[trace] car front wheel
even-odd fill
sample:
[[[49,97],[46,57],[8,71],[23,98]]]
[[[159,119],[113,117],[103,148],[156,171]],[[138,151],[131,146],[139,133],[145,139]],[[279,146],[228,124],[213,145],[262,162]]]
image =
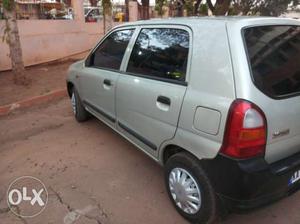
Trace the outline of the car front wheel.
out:
[[[82,103],[78,93],[75,87],[73,87],[71,95],[71,103],[73,112],[75,117],[78,122],[82,122],[87,120],[89,118],[89,114],[88,113],[85,109]]]
[[[168,194],[178,212],[186,219],[192,223],[203,224],[216,222],[218,217],[217,200],[215,193],[203,169],[201,168],[199,160],[187,153],[183,152],[171,156],[168,160],[165,167],[165,182]]]

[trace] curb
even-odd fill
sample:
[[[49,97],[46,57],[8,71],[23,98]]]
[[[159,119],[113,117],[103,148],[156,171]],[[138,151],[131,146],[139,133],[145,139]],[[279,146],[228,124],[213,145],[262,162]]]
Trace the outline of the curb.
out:
[[[61,90],[57,90],[49,92],[49,93],[33,97],[10,104],[2,106],[0,106],[0,116],[2,116],[7,115],[13,111],[25,108],[31,107],[35,105],[38,105],[43,103],[52,101],[60,99],[66,96],[67,96],[67,90],[65,89],[59,89]]]

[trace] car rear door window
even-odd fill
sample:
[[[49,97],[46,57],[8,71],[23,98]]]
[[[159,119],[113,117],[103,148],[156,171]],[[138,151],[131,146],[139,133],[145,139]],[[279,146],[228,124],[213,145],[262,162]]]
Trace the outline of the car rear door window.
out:
[[[282,26],[277,25],[275,26],[265,26],[246,28],[244,31],[244,35],[254,83],[263,93],[273,98],[293,96],[300,93],[300,26]]]
[[[189,34],[186,30],[171,28],[145,28],[141,30],[133,49],[128,63],[127,72],[137,74],[158,78],[181,81],[185,80],[187,66],[189,47]]]
[[[135,30],[132,29],[128,30],[124,30],[116,31],[109,35],[92,54],[90,59],[89,60],[89,65],[91,66],[116,70],[119,70],[125,51],[134,31]]]

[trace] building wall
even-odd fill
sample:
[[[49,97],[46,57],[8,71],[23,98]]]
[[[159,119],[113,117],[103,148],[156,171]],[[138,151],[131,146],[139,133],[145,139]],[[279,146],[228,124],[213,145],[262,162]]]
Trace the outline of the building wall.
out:
[[[83,6],[83,0],[77,0],[71,2],[75,12],[75,20],[18,20],[18,24],[23,54],[24,65],[27,66],[56,60],[86,51],[92,48],[103,35],[103,22],[95,23],[84,23]],[[7,44],[2,41],[3,32],[1,28],[5,25],[4,20],[0,20],[0,71],[11,69],[11,64],[9,56],[9,49]]]

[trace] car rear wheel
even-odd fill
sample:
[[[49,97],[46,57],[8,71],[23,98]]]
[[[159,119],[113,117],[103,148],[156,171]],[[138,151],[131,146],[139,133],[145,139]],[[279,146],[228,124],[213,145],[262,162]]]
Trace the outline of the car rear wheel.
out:
[[[165,182],[168,194],[176,209],[181,215],[192,223],[203,224],[217,222],[218,214],[217,197],[204,171],[201,167],[199,160],[187,153],[183,152],[171,156],[168,160],[165,167]]]
[[[85,109],[82,103],[78,93],[75,87],[73,87],[71,97],[71,103],[73,112],[75,117],[78,122],[82,122],[88,120],[89,116],[88,112]]]

